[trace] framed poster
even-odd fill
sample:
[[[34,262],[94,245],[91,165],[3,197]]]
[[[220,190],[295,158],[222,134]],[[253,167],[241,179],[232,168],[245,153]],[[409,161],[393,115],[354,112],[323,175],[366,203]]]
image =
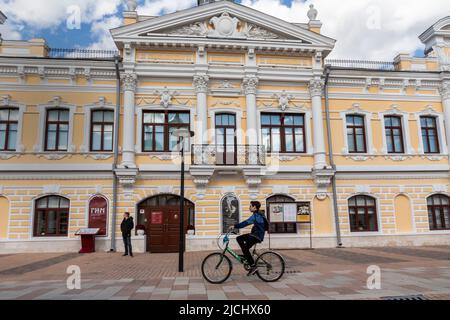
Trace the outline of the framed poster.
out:
[[[280,203],[278,204],[276,203],[272,203],[270,206],[270,222],[284,222],[284,203]]]
[[[233,226],[239,222],[240,213],[239,210],[239,201],[237,197],[233,194],[229,194],[224,197],[221,202],[222,227],[222,232],[227,234],[229,227]]]
[[[89,203],[89,211],[88,228],[98,228],[99,230],[97,235],[102,236],[107,236],[107,225],[108,209],[108,205],[107,201],[104,197],[100,196],[94,196]]]
[[[283,211],[284,209],[283,221],[286,222],[296,222],[297,220],[297,204],[295,203],[286,203],[285,202]]]
[[[309,202],[301,202],[297,203],[297,222],[306,223],[310,223],[311,221],[311,207]]]

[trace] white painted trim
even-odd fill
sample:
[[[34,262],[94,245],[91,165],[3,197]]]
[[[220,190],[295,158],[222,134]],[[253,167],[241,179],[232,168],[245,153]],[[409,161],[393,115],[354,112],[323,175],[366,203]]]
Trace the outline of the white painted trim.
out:
[[[76,152],[76,147],[73,140],[74,116],[76,110],[76,106],[71,104],[62,103],[58,101],[54,101],[56,102],[45,104],[37,105],[37,109],[39,113],[39,123],[37,139],[36,143],[32,149],[36,152],[44,152],[48,153],[44,151],[45,137],[45,132],[47,111],[50,109],[65,109],[69,110],[69,119],[68,146],[68,150],[65,152],[58,151],[54,152],[48,152],[49,154],[56,153]]]
[[[445,135],[444,118],[443,114],[436,111],[434,109],[430,104],[422,111],[414,113],[417,124],[418,131],[419,145],[418,154],[425,156],[448,156],[448,147]],[[431,116],[436,118],[439,144],[440,150],[440,154],[425,154],[424,149],[422,136],[420,118],[423,116]]]
[[[373,116],[371,112],[362,110],[359,104],[354,103],[352,108],[345,111],[339,111],[343,127],[344,147],[341,154],[349,156],[354,156],[375,155],[378,151],[373,147],[372,130],[371,122]],[[363,154],[359,153],[349,153],[347,134],[347,128],[346,117],[349,115],[359,115],[364,117],[365,134],[366,144],[367,153]]]
[[[412,155],[416,152],[412,147],[409,126],[409,113],[407,112],[401,111],[397,105],[392,105],[390,109],[382,112],[378,113],[381,124],[382,135],[383,149],[380,151],[384,154],[388,156],[397,156],[402,154],[392,154],[388,153],[387,142],[385,130],[385,116],[397,116],[401,117],[403,142],[404,146],[404,151],[403,155]]]
[[[150,152],[144,152],[142,149],[142,144],[143,140],[142,133],[143,126],[142,124],[144,111],[160,111],[165,112],[166,110],[171,111],[190,111],[190,130],[194,131],[196,135],[197,133],[195,129],[195,121],[196,111],[195,106],[179,105],[172,105],[167,109],[165,109],[158,104],[152,104],[150,105],[144,105],[136,106],[135,114],[137,115],[136,134],[136,142],[135,149],[137,153],[152,154],[154,153]],[[167,152],[166,154],[171,154],[171,152]]]
[[[392,172],[417,171],[450,171],[450,166],[448,165],[389,165],[357,165],[359,166],[351,165],[337,165],[337,171],[339,172],[343,171],[348,172],[372,172],[376,171],[385,172],[387,171]]]
[[[83,145],[80,146],[80,151],[82,152],[91,153],[91,144],[90,138],[91,132],[91,115],[92,111],[96,110],[113,111],[115,114],[115,107],[111,104],[98,103],[96,104],[84,105],[84,118]],[[113,147],[114,149],[115,144],[113,140]],[[95,151],[93,153],[101,153]],[[113,139],[114,141],[114,133],[113,135]],[[115,116],[114,119],[115,121]]]
[[[33,197],[31,201],[31,208],[29,220],[29,224],[30,228],[29,233],[29,240],[37,240],[41,239],[50,240],[67,239],[71,239],[70,234],[71,220],[71,209],[72,201],[68,196],[59,194],[60,193],[39,193],[39,194]],[[69,206],[68,213],[69,211],[68,227],[68,231],[67,236],[49,237],[38,237],[34,236],[34,229],[35,211],[36,207],[35,206],[36,202],[40,199],[49,196],[56,196],[64,198],[68,200],[69,202]]]
[[[208,116],[211,120],[212,128],[211,128],[209,137],[212,145],[216,145],[216,138],[215,134],[216,130],[216,124],[215,122],[216,114],[223,113],[234,114],[236,119],[236,138],[238,146],[243,144],[243,137],[245,136],[245,132],[242,129],[242,121],[243,113],[242,109],[238,107],[232,108],[208,108]]]
[[[350,236],[373,235],[383,235],[382,213],[381,210],[380,200],[379,196],[373,193],[365,192],[358,192],[354,193],[350,193],[346,198],[346,211],[349,223],[348,226],[349,234]],[[373,231],[367,232],[352,232],[351,230],[350,219],[349,206],[348,202],[350,198],[354,197],[357,196],[367,196],[372,198],[375,199],[376,207],[377,223],[378,231],[372,232]]]
[[[25,151],[25,148],[22,142],[23,134],[23,118],[24,114],[26,111],[26,105],[15,101],[7,101],[7,103],[0,106],[0,109],[8,109],[12,108],[14,109],[18,109],[18,124],[16,142],[16,148],[15,152],[21,152]]]
[[[257,109],[257,128],[260,133],[258,136],[258,141],[259,145],[262,145],[262,132],[261,117],[261,113],[269,112],[272,113],[296,114],[300,114],[304,115],[306,139],[306,152],[304,153],[288,154],[293,156],[296,155],[304,156],[308,155],[310,156],[314,154],[314,151],[312,139],[312,111],[304,107],[293,109],[295,108],[289,107],[284,111],[283,111],[278,108],[272,107],[261,107]]]
[[[17,171],[23,173],[26,171],[33,171],[37,172],[48,171],[64,171],[63,175],[69,172],[78,171],[112,171],[112,164],[81,164],[77,163],[73,164],[63,164],[59,163],[49,164],[37,164],[39,163],[31,164],[26,164],[8,163],[1,165],[1,171]]]

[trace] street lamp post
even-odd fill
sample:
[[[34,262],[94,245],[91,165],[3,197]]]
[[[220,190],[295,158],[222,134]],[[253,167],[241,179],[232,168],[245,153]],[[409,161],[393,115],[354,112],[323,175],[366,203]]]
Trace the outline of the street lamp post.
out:
[[[172,134],[176,137],[180,139],[181,151],[181,171],[180,194],[180,221],[179,226],[180,224],[179,241],[179,262],[178,271],[183,273],[184,267],[184,259],[185,243],[184,220],[184,214],[185,216],[184,207],[184,192],[185,187],[184,182],[185,170],[184,151],[185,139],[188,139],[194,136],[194,132],[190,131],[186,128],[180,128],[175,130]]]

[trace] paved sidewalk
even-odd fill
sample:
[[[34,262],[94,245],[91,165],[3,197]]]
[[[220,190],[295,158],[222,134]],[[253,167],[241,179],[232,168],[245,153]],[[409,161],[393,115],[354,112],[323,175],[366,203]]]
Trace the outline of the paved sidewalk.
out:
[[[241,266],[235,265],[230,279],[225,283],[218,285],[209,284],[201,277],[200,264],[208,252],[185,253],[185,273],[177,273],[178,254],[139,254],[134,257],[122,257],[120,253],[70,254],[32,254],[0,255],[0,299],[46,299],[68,300],[73,299],[126,300],[131,299],[142,300],[153,299],[200,300],[235,299],[239,300],[314,299],[378,299],[391,296],[422,295],[429,299],[450,299],[450,246],[435,247],[327,249],[303,250],[279,250],[286,260],[287,271],[284,277],[277,283],[265,283],[255,276],[247,277]],[[381,268],[381,290],[368,290],[367,285],[368,274],[367,268],[375,265]],[[69,290],[66,283],[69,276],[66,269],[70,266],[78,266],[81,271],[81,290]]]

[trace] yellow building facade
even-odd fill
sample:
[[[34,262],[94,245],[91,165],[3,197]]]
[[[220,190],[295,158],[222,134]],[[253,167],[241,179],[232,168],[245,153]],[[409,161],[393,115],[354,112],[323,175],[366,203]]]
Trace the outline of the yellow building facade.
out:
[[[308,13],[309,23],[289,23],[230,1],[204,1],[196,7],[159,17],[138,16],[133,1],[128,1],[129,8],[124,14],[124,26],[110,31],[119,50],[120,59],[112,52],[50,49],[44,40],[17,41],[1,40],[0,49],[0,252],[76,251],[81,243],[76,233],[80,228],[100,227],[103,234],[97,238],[97,250],[121,250],[120,223],[124,212],[130,212],[139,230],[132,236],[137,252],[177,252],[180,214],[180,144],[173,131],[185,127],[196,134],[184,144],[186,167],[185,203],[186,251],[208,250],[216,248],[216,237],[230,225],[249,216],[249,201],[259,200],[271,223],[270,247],[275,248],[358,246],[450,244],[449,160],[450,120],[450,17],[442,18],[419,36],[425,47],[425,57],[417,58],[401,53],[390,62],[339,60],[326,59],[333,49],[335,40],[320,34],[321,24],[313,7]]]

